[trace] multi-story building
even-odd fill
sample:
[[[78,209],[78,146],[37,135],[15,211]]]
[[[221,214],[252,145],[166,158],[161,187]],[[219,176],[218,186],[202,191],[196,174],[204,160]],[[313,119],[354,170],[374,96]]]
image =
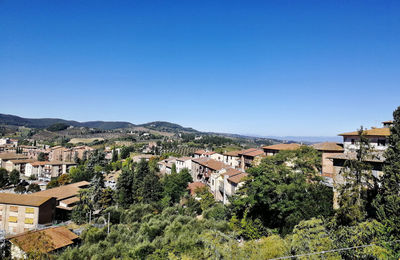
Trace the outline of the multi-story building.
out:
[[[196,158],[192,160],[192,169],[191,173],[192,175],[193,181],[200,181],[208,184],[210,179],[211,174],[216,172],[224,168],[229,168],[229,166],[220,161],[217,161],[213,159],[206,157],[199,157],[201,158]]]
[[[56,199],[49,196],[40,196],[31,194],[27,195],[4,193],[0,193],[0,229],[4,229],[7,234],[17,234],[39,227],[37,226],[51,223],[55,215]]]
[[[15,160],[10,160],[5,163],[5,169],[10,172],[13,170],[16,170],[20,172],[20,173],[24,175],[25,171],[26,164],[31,163],[35,161],[34,159],[17,159]]]
[[[239,155],[239,152],[241,151],[233,151],[229,152],[226,152],[224,153],[223,162],[228,165],[229,165],[233,168],[240,168],[241,159]]]
[[[363,136],[367,138],[372,149],[371,153],[363,160],[371,166],[372,175],[378,178],[383,175],[384,153],[388,146],[387,139],[390,135],[390,127],[392,123],[391,121],[383,121],[384,128],[372,128],[367,130],[363,130]],[[326,157],[333,161],[333,176],[334,198],[334,208],[338,208],[337,199],[337,187],[346,181],[341,174],[344,168],[346,161],[357,160],[357,150],[359,149],[360,137],[358,130],[353,132],[343,133],[338,135],[343,137],[343,141],[344,149],[343,153],[330,155],[331,156]]]
[[[40,179],[47,180],[58,177],[63,174],[65,174],[69,172],[70,168],[76,166],[77,164],[73,162],[50,161],[36,161],[34,162],[26,163],[25,168],[25,176],[29,177],[31,176],[35,176],[39,178]]]
[[[176,159],[176,169],[178,173],[184,169],[188,169],[190,172],[192,163],[192,158],[190,157],[181,157]]]
[[[9,153],[5,152],[0,154],[0,168],[5,168],[6,166],[6,162],[10,160],[27,159],[28,159],[27,156],[23,155],[24,154]]]
[[[329,184],[329,186],[333,186],[333,178],[335,174],[335,170],[334,167],[333,162],[330,158],[337,155],[343,154],[344,150],[343,146],[338,144],[334,142],[325,142],[323,143],[319,143],[311,145],[312,147],[320,152],[321,152],[322,159],[322,163],[321,176],[325,179],[325,183]]]
[[[250,148],[250,149],[243,150],[238,152],[238,154],[241,160],[240,167],[243,171],[253,166],[258,164],[265,155],[264,151],[259,149],[254,148]]]

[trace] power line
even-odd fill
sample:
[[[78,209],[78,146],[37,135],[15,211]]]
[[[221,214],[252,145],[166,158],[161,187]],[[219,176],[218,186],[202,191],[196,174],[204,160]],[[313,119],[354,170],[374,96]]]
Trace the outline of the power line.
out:
[[[302,254],[296,255],[286,256],[275,258],[271,258],[268,260],[277,260],[294,258],[299,257],[316,255],[329,253],[336,252],[351,250],[360,248],[364,248],[378,245],[376,244],[367,244],[369,245],[364,245],[351,247],[335,249],[317,252],[311,253]],[[387,242],[390,243],[399,242],[400,240],[394,240],[396,241]]]

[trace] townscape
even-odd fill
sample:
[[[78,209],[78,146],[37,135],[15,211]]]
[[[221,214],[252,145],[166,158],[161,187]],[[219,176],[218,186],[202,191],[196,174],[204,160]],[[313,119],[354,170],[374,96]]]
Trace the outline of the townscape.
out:
[[[208,258],[241,259],[266,259],[297,255],[335,259],[373,258],[388,259],[399,254],[397,240],[400,236],[397,213],[399,188],[398,184],[400,149],[400,107],[393,113],[395,119],[383,122],[381,127],[361,128],[355,131],[339,133],[343,141],[304,144],[267,139],[257,141],[177,130],[162,133],[144,129],[137,133],[132,132],[111,138],[93,139],[67,139],[64,131],[75,127],[59,123],[51,125],[45,129],[3,126],[0,142],[0,227],[2,234],[2,257],[12,259],[26,258],[33,259],[109,259],[113,258],[152,259],[204,259]],[[36,132],[28,136],[23,135],[25,131]],[[119,127],[115,132],[127,132]],[[43,139],[46,133],[52,137]],[[90,131],[101,132],[93,127]]]

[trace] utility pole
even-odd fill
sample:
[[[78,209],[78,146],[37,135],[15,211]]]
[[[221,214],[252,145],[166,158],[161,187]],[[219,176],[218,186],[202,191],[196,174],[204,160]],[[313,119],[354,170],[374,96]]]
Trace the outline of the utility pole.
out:
[[[108,225],[107,234],[109,234],[110,230],[110,211],[108,214]]]

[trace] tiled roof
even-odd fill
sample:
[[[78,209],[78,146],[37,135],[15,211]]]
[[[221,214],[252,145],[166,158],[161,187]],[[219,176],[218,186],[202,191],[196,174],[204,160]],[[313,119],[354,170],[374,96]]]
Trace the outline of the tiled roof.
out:
[[[226,172],[221,175],[225,176],[226,175],[231,177],[232,176],[242,173],[241,171],[231,168],[226,169]]]
[[[215,153],[214,151],[209,151],[211,152],[206,152],[203,154],[207,156],[208,155],[216,154]]]
[[[235,175],[229,178],[228,177],[228,181],[230,181],[230,182],[238,184],[239,183],[246,177],[249,175],[246,173],[240,173],[242,174]]]
[[[48,161],[36,161],[32,163],[29,163],[33,166],[43,166],[49,163]]]
[[[206,157],[200,157],[202,158],[198,158],[191,160],[194,162],[199,164],[203,166],[217,171],[223,169],[223,168],[227,168],[230,167],[222,162]]]
[[[260,150],[255,150],[257,151],[252,151],[244,153],[243,155],[246,156],[255,157],[257,156],[264,155],[264,151]]]
[[[207,152],[204,150],[198,150],[194,152],[194,154],[198,154],[201,155]]]
[[[330,159],[349,160],[356,160],[357,158],[357,154],[354,152],[348,152],[350,153],[334,154],[328,157]],[[375,153],[377,154],[372,154],[365,159],[365,161],[372,162],[383,162],[385,161],[385,157],[384,159],[383,154],[381,154]]]
[[[78,195],[79,190],[84,187],[89,185],[91,183],[84,181],[80,181],[82,182],[79,182],[54,188],[42,191],[37,192],[32,194],[39,196],[55,197],[57,200],[61,200],[69,198]]]
[[[16,159],[14,160],[8,160],[11,162],[15,164],[31,163],[37,161],[33,159]]]
[[[178,161],[185,161],[193,159],[190,157],[181,157],[176,159]]]
[[[66,228],[64,227],[53,227],[40,230],[30,231],[14,236],[8,238],[10,242],[16,245],[25,252],[29,252],[34,250],[38,250],[43,253],[47,253],[55,250],[61,248],[74,244],[74,240],[78,238],[78,236]],[[38,240],[42,240],[39,242]]]
[[[319,143],[311,145],[313,148],[319,151],[335,151],[340,152],[344,150],[343,147],[334,142],[322,142],[324,143]]]
[[[17,159],[27,159],[28,157],[24,155],[20,154],[13,153],[9,153],[5,152],[7,153],[0,153],[0,159],[6,160]]]
[[[267,146],[264,146],[263,149],[268,150],[275,150],[279,151],[286,150],[295,150],[299,148],[300,148],[301,144],[291,143],[289,144],[279,144]]]
[[[365,136],[390,136],[390,128],[371,128],[373,129],[365,130],[363,132]],[[339,136],[358,136],[359,134],[358,130],[353,132],[351,132],[339,134]]]
[[[226,152],[223,154],[227,156],[231,156],[238,157],[239,156],[239,152],[241,151],[237,150],[235,151]]]
[[[247,149],[238,151],[238,154],[239,156],[247,153],[252,152],[258,150],[255,148],[251,148]]]
[[[191,195],[194,195],[196,190],[200,188],[202,188],[206,186],[204,183],[200,182],[192,182],[194,183],[189,183],[187,188],[190,192]]]
[[[51,199],[52,199],[51,196],[47,196],[41,195],[40,196],[31,194],[22,194],[4,193],[0,193],[0,204],[20,205],[38,207],[40,206]]]

